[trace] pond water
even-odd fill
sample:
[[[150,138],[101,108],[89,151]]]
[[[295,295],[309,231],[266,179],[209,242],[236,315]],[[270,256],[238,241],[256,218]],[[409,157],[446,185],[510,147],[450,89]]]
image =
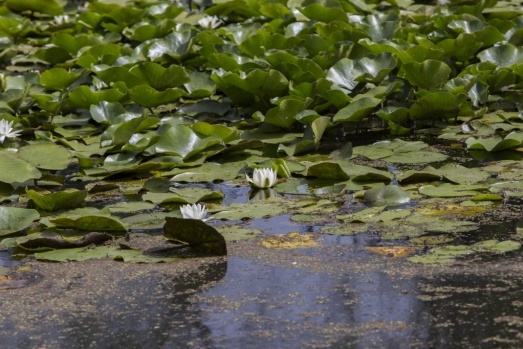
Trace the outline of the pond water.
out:
[[[314,234],[320,243],[315,247],[291,249],[268,249],[261,247],[259,239],[228,242],[228,258],[198,259],[196,265],[180,272],[177,265],[133,265],[108,260],[65,264],[40,263],[32,260],[13,261],[11,251],[0,251],[0,273],[14,275],[15,280],[1,280],[0,289],[13,288],[3,291],[0,303],[4,318],[0,328],[0,341],[8,348],[44,347],[53,348],[384,348],[515,348],[523,345],[523,282],[520,277],[523,268],[521,252],[463,258],[450,265],[425,266],[370,252],[367,247],[407,246],[409,239],[387,240],[369,232],[348,236],[320,234],[323,224],[294,222],[290,213],[270,217],[247,219],[239,223],[242,227],[262,230],[262,237],[293,232]],[[516,221],[521,217],[521,208],[515,203],[506,219],[483,220],[479,229],[458,235],[454,244],[469,244],[488,239],[506,240],[515,230]],[[224,192],[223,205],[256,201],[249,187],[222,183],[195,186]],[[236,224],[240,222],[212,220],[211,226]],[[365,207],[346,194],[357,210]],[[102,200],[90,204],[100,208],[109,203]],[[153,235],[161,235],[161,229],[145,231]],[[399,169],[390,165],[387,170],[393,174]],[[475,167],[479,160],[467,159]],[[419,204],[414,200],[407,206],[414,207]],[[119,196],[114,202],[130,199]],[[196,184],[177,184],[181,188]],[[455,156],[464,157],[458,149]]]
[[[320,246],[310,248],[286,250],[261,248],[254,240],[229,243],[229,257],[218,262],[205,262],[188,273],[171,274],[167,265],[130,265],[109,260],[93,264],[75,263],[69,265],[28,262],[33,271],[43,274],[45,278],[30,287],[4,291],[1,304],[5,318],[0,327],[0,339],[5,347],[146,348],[464,348],[513,348],[523,344],[520,330],[523,325],[523,282],[520,278],[522,255],[518,253],[457,263],[451,266],[424,267],[395,258],[372,254],[364,247],[380,245],[382,241],[374,234],[365,233],[352,236],[336,236],[320,235]],[[265,234],[279,234],[291,231],[316,232],[319,226],[292,223],[287,214],[269,219],[255,219],[244,224],[263,230]],[[513,221],[505,225],[485,227],[479,234],[502,234]],[[16,266],[3,251],[0,260],[3,266]]]

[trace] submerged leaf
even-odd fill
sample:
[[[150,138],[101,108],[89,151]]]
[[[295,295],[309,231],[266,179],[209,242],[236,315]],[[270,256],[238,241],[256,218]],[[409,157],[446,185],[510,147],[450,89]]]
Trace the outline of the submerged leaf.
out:
[[[367,190],[364,195],[364,201],[368,204],[374,206],[388,206],[401,205],[410,202],[410,195],[398,186],[394,185],[388,185],[383,187],[375,188]]]

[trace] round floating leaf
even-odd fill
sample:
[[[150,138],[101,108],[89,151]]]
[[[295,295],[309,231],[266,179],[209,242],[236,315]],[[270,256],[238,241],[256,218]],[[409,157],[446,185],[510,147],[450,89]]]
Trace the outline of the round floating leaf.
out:
[[[447,92],[433,92],[428,94],[427,94],[414,103],[411,107],[409,111],[411,119],[416,120],[428,120],[447,119],[458,115],[461,105],[468,97],[464,94],[457,95]]]
[[[338,111],[334,117],[333,122],[358,122],[370,114],[372,110],[378,106],[383,100],[379,98],[369,97],[363,97],[352,102],[346,107]]]
[[[427,196],[436,197],[445,197],[452,198],[450,197],[473,196],[479,193],[472,188],[467,189],[468,186],[453,185],[449,184],[445,184],[437,187],[432,185],[426,185],[419,188],[419,193]]]
[[[280,102],[278,106],[267,111],[266,115],[261,118],[264,122],[287,129],[290,129],[292,125],[296,122],[296,118],[297,114],[307,108],[312,100],[309,98],[304,99],[300,97],[289,96],[285,98]]]
[[[35,253],[35,259],[42,261],[64,262],[75,261],[82,261],[94,259],[103,259],[108,258],[120,261],[135,263],[152,263],[173,262],[179,260],[181,257],[165,257],[145,255],[140,251],[131,249],[121,249],[120,247],[112,246],[99,246],[94,248],[89,247],[62,249],[51,251]]]
[[[183,125],[179,125],[170,128],[165,132],[163,133],[158,141],[154,146],[154,151],[157,153],[177,155],[187,158],[200,152],[213,145],[221,143],[221,139],[216,135],[206,136],[194,132],[190,127]]]
[[[478,252],[501,253],[509,252],[512,251],[517,250],[521,248],[521,244],[519,242],[508,240],[501,242],[497,240],[487,240],[476,243],[471,246],[471,249]]]
[[[456,257],[473,254],[474,253],[469,246],[461,245],[455,246],[436,247],[430,250],[427,254],[418,256],[409,257],[408,260],[412,262],[426,264],[446,264],[454,262]]]
[[[92,231],[125,232],[127,229],[121,221],[117,217],[112,217],[105,212],[90,208],[86,208],[84,209],[78,209],[74,210],[55,218],[50,219],[50,222],[59,227],[65,228],[69,228]]]
[[[165,222],[165,217],[175,217],[182,218],[181,212],[178,209],[178,211],[149,213],[136,214],[122,219],[122,222],[126,224],[131,230],[139,230],[158,229],[162,228]]]
[[[446,164],[438,169],[438,172],[446,179],[451,182],[458,184],[472,184],[480,182],[490,177],[489,173],[480,169],[474,168],[467,168],[458,164]]]
[[[243,204],[233,204],[226,206],[216,207],[212,208],[220,211],[212,215],[215,219],[237,220],[248,218],[260,218],[268,216],[269,217],[277,216],[287,211],[287,209],[281,199],[277,198],[270,198],[266,200],[252,202],[247,205]]]
[[[62,91],[67,88],[79,78],[80,74],[68,71],[62,68],[53,68],[43,72],[41,75],[40,82],[43,86],[50,90]]]
[[[192,182],[190,183],[201,182],[228,181],[235,179],[238,175],[240,170],[245,166],[245,162],[236,162],[220,164],[212,162],[208,162],[196,168],[189,168],[177,169],[168,173],[175,174],[171,179],[171,181],[180,182]]]
[[[388,157],[383,158],[382,160],[394,163],[412,164],[419,163],[424,163],[437,162],[446,160],[449,157],[440,153],[435,152],[423,151],[419,151],[415,152],[396,153]]]
[[[226,243],[224,237],[214,228],[200,220],[166,217],[166,222],[163,229],[165,238],[186,244],[196,251],[216,255],[226,255],[227,253]]]
[[[217,231],[222,234],[226,242],[233,241],[252,239],[258,236],[262,235],[262,231],[258,229],[254,229],[244,228],[236,226],[223,225],[223,226],[216,227]]]
[[[28,227],[36,220],[40,218],[38,211],[31,209],[27,209],[10,207],[6,207],[0,206],[0,236],[8,235],[19,231],[24,229]]]
[[[512,132],[503,139],[499,136],[495,136],[487,138],[477,139],[473,137],[466,139],[467,149],[472,149],[485,150],[489,152],[493,152],[500,151],[520,146],[523,142],[523,132],[517,132]]]
[[[69,98],[68,102],[74,107],[78,108],[89,109],[91,105],[98,104],[103,101],[112,102],[117,102],[123,100],[127,95],[127,89],[124,83],[119,82],[112,85],[113,88],[97,91],[92,91],[88,86],[82,85],[77,87],[69,93]]]
[[[2,152],[0,155],[0,168],[3,170],[0,170],[0,182],[8,183],[23,182],[32,179],[39,179],[42,175],[40,171],[32,165],[24,161],[19,159],[8,153]]]
[[[338,3],[333,1],[329,6],[323,6],[319,3],[314,3],[302,8],[297,9],[311,20],[315,20],[320,22],[324,22],[328,23],[334,21],[348,22],[348,17],[345,11],[340,7],[330,7],[334,4],[339,5]]]
[[[195,187],[186,187],[188,188],[172,189],[172,193],[157,193],[151,192],[147,193],[142,196],[143,200],[152,202],[156,204],[184,203],[189,203],[193,204],[198,202],[207,201],[215,201],[222,200],[224,196],[220,190],[214,191],[208,189]]]
[[[49,170],[62,170],[66,168],[71,161],[71,153],[64,147],[51,143],[35,143],[21,148],[18,152],[18,157],[28,163],[38,168]]]
[[[436,89],[445,83],[449,78],[451,71],[450,67],[446,64],[444,62],[431,59],[428,59],[421,63],[419,62],[410,62],[403,64],[397,76],[407,79],[412,85],[427,89]]]
[[[367,190],[364,195],[364,199],[365,203],[374,206],[386,206],[401,205],[410,202],[410,195],[406,192],[400,187],[395,185],[388,185],[383,187],[375,188]]]
[[[307,170],[307,176],[322,178],[336,179],[343,180],[347,180],[351,178],[342,168],[339,163],[331,162],[322,162],[311,166]]]
[[[129,213],[134,212],[155,209],[156,205],[152,203],[140,201],[135,201],[137,202],[122,202],[108,206],[107,207],[111,213]]]
[[[54,211],[62,209],[73,208],[80,206],[87,196],[87,191],[85,190],[70,189],[46,195],[43,195],[33,190],[25,190],[28,195],[38,207],[44,210],[50,211]]]
[[[138,85],[128,90],[129,95],[132,101],[139,105],[147,108],[151,108],[170,103],[177,101],[178,99],[187,94],[184,90],[177,88],[171,88],[164,91],[157,91],[152,87],[148,85]]]
[[[53,16],[57,16],[63,14],[63,8],[54,0],[7,0],[4,5],[11,10],[17,12],[22,12],[26,11],[37,12]]]
[[[344,89],[351,91],[355,88],[358,83],[355,79],[356,77],[353,72],[354,65],[354,61],[344,58],[339,61],[330,68],[327,75],[327,79],[336,85]]]
[[[498,67],[502,68],[506,67],[510,67],[515,64],[523,62],[523,48],[508,44],[505,44],[492,47],[481,52],[477,55],[479,59],[483,62],[491,62],[498,65]]]

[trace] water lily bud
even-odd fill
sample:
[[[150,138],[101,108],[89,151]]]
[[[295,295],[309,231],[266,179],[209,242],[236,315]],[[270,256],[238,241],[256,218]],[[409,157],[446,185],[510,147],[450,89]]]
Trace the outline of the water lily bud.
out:
[[[4,75],[0,73],[0,92],[5,92],[7,87],[7,82]]]

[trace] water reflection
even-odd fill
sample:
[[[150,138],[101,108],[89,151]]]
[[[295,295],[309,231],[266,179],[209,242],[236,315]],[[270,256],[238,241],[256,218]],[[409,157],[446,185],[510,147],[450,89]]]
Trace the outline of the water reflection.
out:
[[[341,278],[325,273],[313,273],[305,269],[274,266],[260,266],[241,258],[229,258],[229,272],[220,283],[204,294],[202,310],[205,314],[204,323],[210,330],[210,334],[216,347],[225,348],[295,348],[306,347],[314,343],[322,347],[329,342],[348,344],[353,348],[408,348],[407,338],[415,342],[426,342],[428,335],[428,326],[419,326],[422,322],[428,325],[427,320],[423,315],[423,304],[412,291],[415,287],[414,279],[393,280],[384,272],[373,272],[362,276],[358,273],[346,273]],[[386,330],[374,330],[383,325]]]
[[[34,347],[69,348],[185,348],[188,342],[200,348],[212,348],[212,340],[208,327],[202,323],[200,309],[190,300],[203,285],[220,280],[227,272],[227,260],[217,264],[210,264],[202,267],[181,277],[175,277],[153,272],[142,275],[139,280],[122,278],[116,278],[109,291],[101,295],[88,290],[92,288],[82,276],[71,278],[67,289],[56,289],[54,297],[46,298],[46,294],[34,297],[29,315],[23,316],[4,311],[2,325],[0,329],[0,339],[3,348],[29,348]],[[5,304],[0,300],[0,308],[13,309]],[[20,307],[21,314],[29,309]],[[72,307],[70,302],[76,298]]]

